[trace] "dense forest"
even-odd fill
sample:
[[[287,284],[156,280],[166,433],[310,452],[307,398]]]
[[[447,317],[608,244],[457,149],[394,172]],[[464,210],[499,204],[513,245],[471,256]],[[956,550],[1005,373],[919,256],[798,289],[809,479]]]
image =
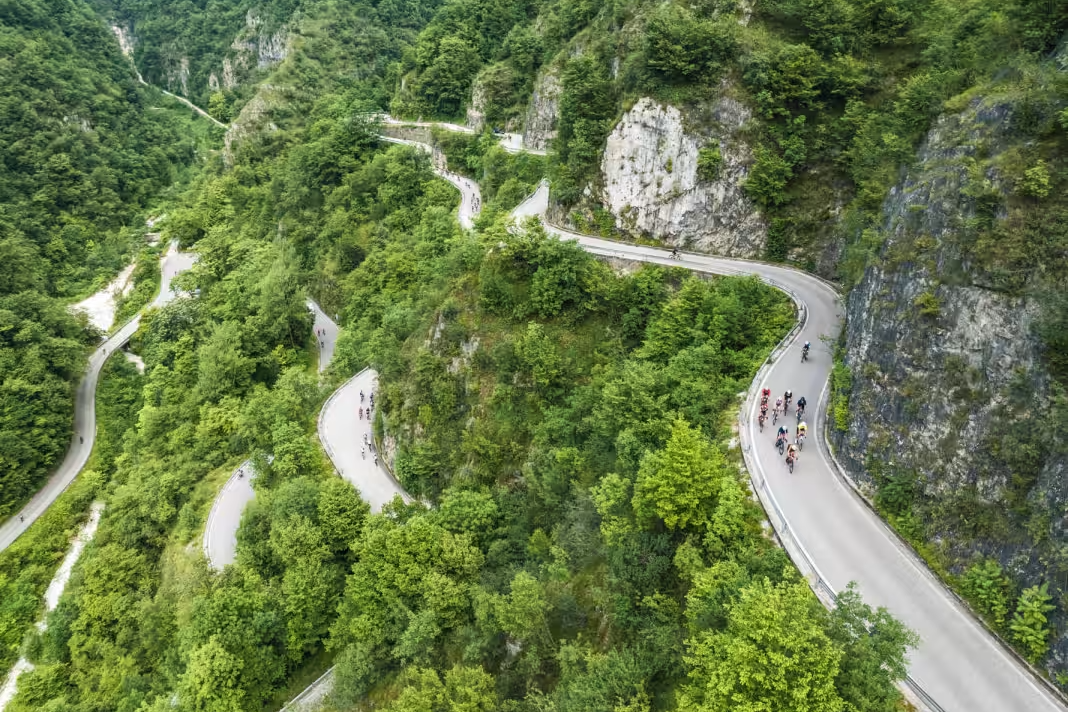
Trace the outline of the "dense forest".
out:
[[[1068,459],[1068,373],[1064,356],[1068,331],[1068,79],[1068,1],[1001,1],[712,0],[698,3],[538,3],[448,2],[441,8],[403,59],[390,107],[397,116],[461,119],[475,110],[490,125],[525,131],[540,100],[531,95],[559,85],[549,167],[557,217],[580,229],[614,237],[634,238],[604,205],[606,137],[641,96],[682,109],[687,130],[698,136],[716,133],[707,108],[723,97],[742,101],[753,113],[737,134],[752,149],[743,188],[767,223],[764,258],[787,261],[836,280],[847,292],[875,273],[883,280],[851,319],[884,304],[884,349],[901,352],[897,359],[844,362],[851,345],[870,343],[870,331],[843,345],[837,379],[838,446],[850,456],[854,476],[870,491],[872,502],[943,578],[969,600],[990,624],[1031,659],[1063,662],[1068,654],[1063,471]],[[988,369],[1000,331],[1035,344],[1026,354],[1010,357],[1004,378]],[[971,297],[979,293],[1007,309],[997,325],[972,326]],[[699,149],[698,174],[706,183],[718,177],[721,145],[712,137]],[[1015,627],[1014,614],[1041,610],[1038,636]],[[952,348],[973,329],[986,332],[972,348]],[[661,167],[654,182],[672,182],[671,164]],[[663,138],[650,126],[645,137],[653,144]]]
[[[192,100],[224,122],[229,120],[233,104],[248,98],[247,87],[242,86],[260,67],[264,54],[274,55],[282,51],[281,47],[260,47],[270,43],[273,34],[285,31],[285,26],[301,4],[295,0],[278,0],[274,2],[173,2],[169,0],[91,0],[90,4],[111,24],[121,30],[132,46],[132,57],[146,81]]]
[[[0,518],[22,505],[64,453],[71,434],[73,391],[85,363],[86,347],[94,337],[65,307],[65,302],[96,290],[125,264],[137,248],[127,227],[150,201],[175,180],[192,159],[195,140],[186,133],[188,120],[169,111],[151,111],[149,94],[141,90],[109,32],[84,4],[71,0],[50,3],[24,2],[6,5],[0,13],[0,38],[4,59],[0,87],[0,369]]]
[[[1000,290],[1043,291],[1039,330],[1055,393],[1065,381],[1063,284],[1019,279],[1043,260],[1062,265],[1065,83],[1048,62],[1068,21],[1068,4],[1042,1],[784,0],[682,3],[482,0],[267,3],[98,2],[52,7],[23,3],[0,12],[7,47],[0,149],[0,365],[0,516],[30,495],[69,438],[71,393],[94,335],[64,308],[127,260],[137,234],[126,229],[195,156],[186,119],[151,106],[105,23],[120,22],[136,37],[133,60],[150,82],[174,86],[235,127],[168,211],[162,233],[200,256],[181,286],[192,295],[146,315],[132,344],[147,368],[111,362],[99,389],[101,430],[90,472],[0,562],[0,662],[24,653],[37,667],[21,677],[11,712],[217,712],[275,710],[332,664],[337,666],[333,709],[651,712],[670,709],[895,712],[913,634],[850,588],[828,612],[762,526],[730,429],[740,393],[796,317],[791,301],[753,278],[698,279],[676,269],[609,264],[549,237],[536,222],[510,227],[506,213],[547,175],[558,213],[611,236],[620,234],[594,196],[607,135],[638,96],[694,106],[723,90],[755,108],[745,131],[754,153],[744,190],[769,218],[766,257],[820,269],[849,288],[886,259],[881,205],[940,113],[995,83],[1030,111],[1016,128],[1044,155],[1020,152],[1003,166],[1017,192],[1008,204],[980,189],[959,262],[980,266]],[[460,120],[477,101],[487,126],[516,129],[537,83],[551,70],[560,76],[557,134],[546,157],[507,154],[490,134],[433,136],[451,168],[479,180],[485,204],[474,230],[462,231],[454,218],[458,196],[421,151],[379,142],[372,113]],[[381,374],[375,429],[414,504],[397,501],[376,515],[335,472],[315,439],[315,415],[334,386],[367,365]],[[1050,592],[1026,594],[991,560],[959,577],[979,610],[1037,660],[1049,649]],[[210,571],[199,546],[210,503],[237,462],[254,461],[256,498],[243,514],[235,565]],[[95,495],[108,504],[98,532],[44,632],[30,631],[41,592],[71,530]],[[240,87],[211,86],[252,17],[272,31],[284,26],[286,52]],[[875,503],[918,547],[938,528],[918,483],[880,473]],[[1063,431],[1060,409],[1033,435],[1019,429],[997,445],[1025,486]],[[308,295],[342,322],[337,354],[325,381],[315,373]],[[848,422],[853,374],[840,362],[833,395]],[[712,143],[701,148],[701,175],[715,177],[721,157]],[[929,320],[940,307],[934,295],[909,302]],[[1012,515],[1035,523],[1019,490]],[[935,557],[951,580],[967,567]],[[1027,229],[1000,233],[1006,213]]]

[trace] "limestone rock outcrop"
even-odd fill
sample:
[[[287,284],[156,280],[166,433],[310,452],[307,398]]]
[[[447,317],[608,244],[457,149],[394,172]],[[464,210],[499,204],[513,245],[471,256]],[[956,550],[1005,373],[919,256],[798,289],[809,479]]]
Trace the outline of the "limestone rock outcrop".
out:
[[[559,69],[550,66],[537,77],[524,120],[522,145],[529,149],[540,151],[549,150],[557,135],[557,126],[559,115],[559,99],[561,88]]]
[[[670,244],[705,252],[740,257],[761,256],[767,239],[767,223],[755,204],[745,194],[742,187],[749,170],[751,152],[738,133],[750,116],[749,110],[739,102],[724,95],[710,104],[699,131],[687,127],[688,122],[679,109],[643,97],[626,113],[608,137],[601,165],[603,203],[616,217],[616,228],[633,235],[653,236]],[[710,179],[698,175],[698,158],[701,148],[718,146],[722,158],[716,176]]]

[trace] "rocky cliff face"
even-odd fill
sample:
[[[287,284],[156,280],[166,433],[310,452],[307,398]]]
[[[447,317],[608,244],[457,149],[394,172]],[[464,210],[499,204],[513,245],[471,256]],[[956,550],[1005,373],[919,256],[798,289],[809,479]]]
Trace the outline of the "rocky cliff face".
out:
[[[284,107],[292,97],[292,90],[288,87],[264,83],[259,85],[255,95],[242,108],[237,117],[230,123],[224,136],[223,158],[227,166],[233,165],[234,154],[241,143],[257,135],[268,134],[277,131],[278,127],[274,120],[273,114],[278,107]]]
[[[486,93],[484,84],[477,78],[473,84],[471,100],[466,110],[466,124],[477,133],[481,133],[485,126]]]
[[[559,114],[559,98],[561,87],[558,67],[549,67],[540,74],[535,84],[527,110],[523,126],[523,147],[535,150],[548,150],[557,135],[557,125]]]
[[[133,34],[128,25],[111,24],[110,28],[115,35],[118,41],[123,54],[128,57],[132,56],[135,47],[136,39]]]
[[[232,42],[227,56],[223,58],[221,70],[210,74],[208,80],[209,87],[214,91],[221,89],[233,89],[246,78],[253,69],[266,69],[280,62],[287,57],[290,37],[288,27],[273,28],[267,27],[263,21],[254,10],[249,10],[246,16],[245,25]]]
[[[878,238],[884,241],[876,261],[849,295],[845,361],[852,371],[852,391],[836,439],[843,463],[864,489],[883,495],[883,508],[894,514],[901,529],[931,543],[947,568],[959,573],[986,555],[997,559],[1018,589],[1047,581],[1056,602],[1068,571],[1062,551],[1068,543],[1068,461],[1051,449],[1040,428],[1048,413],[1049,376],[1042,361],[1042,344],[1031,328],[1039,311],[1030,288],[1003,291],[975,255],[976,223],[985,209],[994,223],[1006,220],[1006,202],[1013,185],[1002,173],[1003,159],[1021,143],[1012,130],[1013,104],[976,102],[959,114],[942,117],[930,131],[914,165],[884,201]],[[1047,664],[1063,667],[1068,640],[1062,633]],[[994,260],[1005,259],[993,245]]]
[[[675,107],[662,105],[646,97],[625,114],[608,138],[602,161],[602,202],[614,213],[618,229],[637,235],[652,235],[673,245],[724,255],[752,257],[762,255],[767,237],[767,225],[757,207],[745,196],[742,188],[752,156],[738,132],[751,115],[746,106],[724,95],[708,107],[701,130],[687,128],[683,114]],[[714,177],[698,176],[698,155],[702,147],[718,147],[722,159]]]

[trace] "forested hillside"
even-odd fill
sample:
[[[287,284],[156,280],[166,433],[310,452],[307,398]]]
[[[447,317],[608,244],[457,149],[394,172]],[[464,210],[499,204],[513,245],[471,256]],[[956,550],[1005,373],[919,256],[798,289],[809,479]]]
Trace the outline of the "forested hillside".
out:
[[[166,112],[150,110],[149,98],[139,87],[107,29],[86,5],[76,0],[10,3],[0,10],[0,42],[4,56],[0,78],[0,380],[0,517],[4,517],[28,497],[63,453],[70,438],[73,389],[83,369],[87,344],[93,338],[65,308],[65,302],[98,288],[127,262],[133,248],[130,235],[123,232],[148,201],[176,178],[179,168],[191,160],[193,141],[185,132],[185,122]]]
[[[237,3],[100,0],[95,18],[81,5],[0,10],[16,83],[5,82],[0,197],[0,337],[7,339],[0,458],[12,458],[13,503],[24,497],[65,441],[70,390],[89,337],[59,304],[120,263],[120,231],[190,156],[168,115],[150,110],[105,22],[120,26],[146,79],[192,98],[229,125],[218,160],[207,161],[162,228],[200,256],[182,298],[147,316],[133,342],[147,369],[114,368],[100,456],[104,518],[46,632],[28,635],[24,652],[38,667],[23,677],[10,711],[251,712],[274,709],[335,664],[334,710],[764,710],[897,712],[911,632],[849,589],[829,613],[763,527],[730,429],[740,393],[796,317],[791,301],[753,278],[696,279],[679,270],[602,261],[548,236],[536,222],[512,228],[505,215],[545,176],[552,180],[551,218],[584,231],[793,263],[839,281],[850,313],[833,374],[834,445],[877,508],[997,630],[1053,675],[1066,671],[1065,529],[1065,202],[1068,101],[1065,0],[705,0],[699,3],[471,0]],[[315,415],[334,386],[368,365],[381,375],[374,427],[386,461],[417,501],[375,514],[333,470],[315,435]],[[456,223],[457,194],[420,150],[379,141],[375,113],[468,122],[475,134],[427,133],[451,169],[479,180],[485,205],[471,232]],[[209,505],[235,465],[251,457],[258,473],[231,567],[210,571],[199,546]],[[313,368],[309,294],[339,319],[343,333],[325,383]],[[34,610],[25,586],[1,622],[9,659]],[[509,155],[490,129],[513,130],[548,156]]]
[[[248,80],[256,75],[258,70],[272,65],[284,58],[288,39],[288,25],[301,4],[296,0],[191,3],[166,0],[90,0],[98,11],[122,36],[130,46],[133,60],[147,82],[188,98],[224,122],[229,120],[233,103],[247,99],[251,92]]]

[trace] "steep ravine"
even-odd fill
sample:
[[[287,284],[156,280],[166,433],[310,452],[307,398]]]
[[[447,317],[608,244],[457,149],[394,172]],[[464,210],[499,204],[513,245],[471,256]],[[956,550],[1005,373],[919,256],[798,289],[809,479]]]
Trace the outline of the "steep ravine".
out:
[[[985,258],[975,245],[983,239],[983,221],[1004,221],[1014,182],[1001,170],[1010,152],[1020,150],[1012,102],[989,100],[938,120],[927,136],[914,163],[884,201],[879,232],[884,245],[848,298],[845,362],[853,374],[847,413],[840,409],[834,437],[843,465],[910,539],[928,541],[937,564],[958,576],[986,556],[995,559],[1011,580],[1011,594],[1047,581],[1054,604],[1064,592],[1068,563],[1063,553],[1068,543],[1068,459],[1040,434],[1049,410],[1050,376],[1043,362],[1042,343],[1032,328],[1039,312],[1035,272],[1018,288],[1007,290],[1002,281],[1009,248],[995,241]],[[1068,659],[1068,632],[1062,605],[1051,616],[1056,635],[1047,667],[1062,671]]]

